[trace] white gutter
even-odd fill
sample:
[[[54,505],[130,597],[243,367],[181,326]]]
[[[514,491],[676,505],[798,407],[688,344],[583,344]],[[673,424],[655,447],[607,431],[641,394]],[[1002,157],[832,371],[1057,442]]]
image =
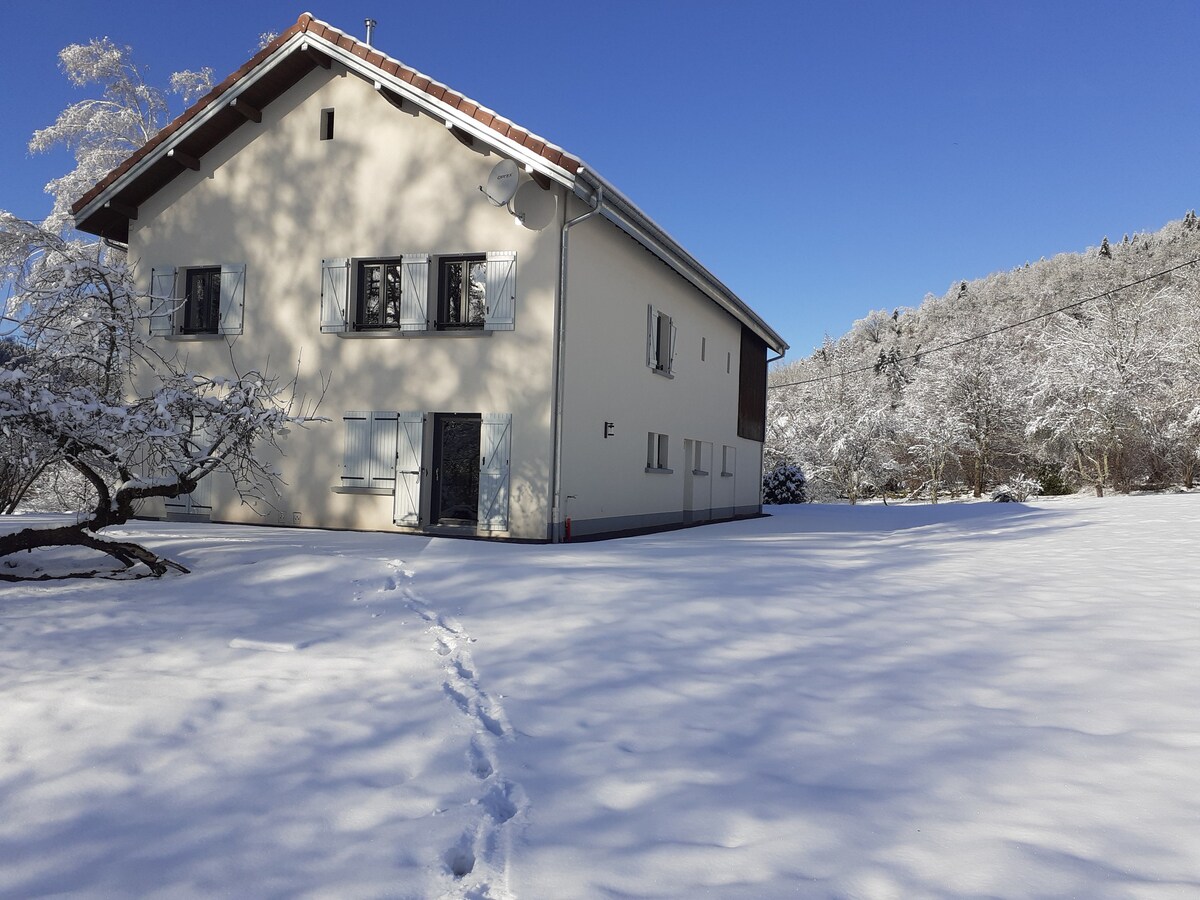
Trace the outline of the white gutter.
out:
[[[561,468],[564,396],[566,313],[568,246],[569,229],[586,220],[601,213],[605,202],[603,188],[599,187],[592,201],[592,208],[578,217],[564,222],[561,231],[560,256],[560,280],[556,307],[554,332],[556,337],[553,366],[553,390],[552,427],[553,443],[551,480],[552,488],[551,523],[551,543],[560,543],[562,538]],[[566,214],[564,203],[564,219]]]

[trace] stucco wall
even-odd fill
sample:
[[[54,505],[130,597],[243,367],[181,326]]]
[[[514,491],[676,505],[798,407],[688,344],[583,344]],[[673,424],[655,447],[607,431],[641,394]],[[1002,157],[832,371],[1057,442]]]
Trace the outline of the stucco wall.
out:
[[[292,524],[345,528],[392,529],[391,498],[333,493],[341,474],[343,443],[342,413],[349,410],[512,413],[511,537],[545,538],[550,498],[552,339],[562,195],[556,188],[551,213],[537,230],[518,226],[504,210],[492,207],[478,190],[499,157],[460,144],[437,119],[396,110],[364,81],[334,65],[332,72],[316,70],[264,110],[261,124],[248,123],[202,159],[200,172],[186,171],[142,207],[130,233],[131,256],[143,285],[148,287],[151,267],[246,263],[244,334],[234,339],[179,339],[169,343],[197,370],[220,373],[230,367],[230,347],[238,365],[290,374],[299,363],[299,393],[313,400],[325,389],[318,414],[332,418],[287,441],[279,467],[287,484],[276,508],[263,516],[241,505],[226,483],[215,483],[213,519]],[[319,333],[322,258],[482,252],[491,250],[517,251],[516,330],[463,336],[349,337]],[[335,109],[334,140],[318,140],[321,109]]]
[[[564,515],[571,518],[573,534],[670,524],[756,512],[760,502],[761,444],[737,437],[740,323],[613,224],[597,217],[575,225],[570,233],[562,488]],[[677,330],[675,359],[670,379],[647,367],[648,305],[670,314]],[[650,431],[668,435],[670,473],[646,472],[647,438]],[[731,446],[736,463],[731,476],[722,476],[722,449]],[[696,465],[684,453],[701,442],[703,475],[691,474]],[[584,208],[574,201],[567,215],[578,215]],[[612,422],[611,436],[605,437],[605,422]]]

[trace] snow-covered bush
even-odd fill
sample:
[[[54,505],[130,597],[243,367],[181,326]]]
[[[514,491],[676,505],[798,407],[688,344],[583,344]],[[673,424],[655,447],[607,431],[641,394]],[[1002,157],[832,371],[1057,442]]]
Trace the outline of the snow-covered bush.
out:
[[[763,484],[763,503],[768,504],[794,504],[807,502],[806,488],[807,480],[800,467],[792,463],[781,463],[764,475]]]
[[[1022,474],[1018,474],[1011,478],[1007,482],[996,487],[991,494],[992,500],[998,502],[1024,502],[1031,497],[1040,495],[1043,491],[1039,480]]]

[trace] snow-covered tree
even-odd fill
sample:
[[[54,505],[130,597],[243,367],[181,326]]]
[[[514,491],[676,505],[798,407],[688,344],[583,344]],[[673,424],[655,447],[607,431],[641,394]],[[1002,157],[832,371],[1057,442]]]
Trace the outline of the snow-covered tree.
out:
[[[910,491],[952,478],[957,468],[977,496],[1026,472],[1044,475],[1047,489],[1058,491],[1080,482],[1125,490],[1149,484],[1194,483],[1200,461],[1200,219],[1192,213],[1152,234],[1137,234],[1078,253],[1066,253],[973,281],[954,281],[943,296],[928,296],[918,308],[871,313],[810,357],[773,371],[766,450],[768,463],[793,458],[805,464],[812,496],[855,496],[879,481],[904,477]]]
[[[842,497],[853,503],[882,489],[894,470],[889,445],[894,433],[893,401],[885,379],[869,367],[855,366],[846,345],[827,340],[821,350],[801,365],[778,370],[774,381],[802,380],[808,383],[769,392],[768,464],[795,459],[808,474],[808,493],[815,498]]]
[[[175,359],[162,356],[146,337],[152,300],[139,293],[123,261],[108,259],[98,245],[66,240],[52,231],[0,213],[0,258],[17,287],[8,305],[22,311],[22,339],[28,352],[0,370],[0,432],[43,448],[85,478],[95,492],[95,503],[72,523],[45,528],[30,528],[0,537],[0,558],[22,550],[78,544],[111,556],[128,568],[142,562],[154,576],[182,567],[136,544],[106,540],[98,532],[129,520],[143,499],[177,497],[194,491],[200,481],[218,471],[230,475],[245,503],[266,503],[277,479],[264,457],[291,426],[308,421],[312,410],[299,409],[291,384],[256,370],[240,371],[232,378],[213,378],[188,371]]]
[[[59,53],[60,68],[72,84],[79,87],[99,86],[101,97],[81,100],[68,106],[52,125],[36,131],[29,143],[29,151],[37,154],[61,146],[74,152],[75,169],[44,186],[55,202],[42,227],[60,233],[72,228],[71,204],[152,137],[169,121],[169,105],[164,92],[146,82],[143,70],[133,62],[131,48],[118,45],[106,37],[68,46]],[[204,68],[196,72],[179,72],[170,77],[173,92],[181,94],[188,105],[212,87],[212,69]]]
[[[807,497],[806,487],[807,479],[799,465],[788,462],[781,462],[765,473],[763,480],[763,503],[773,505],[806,503]]]

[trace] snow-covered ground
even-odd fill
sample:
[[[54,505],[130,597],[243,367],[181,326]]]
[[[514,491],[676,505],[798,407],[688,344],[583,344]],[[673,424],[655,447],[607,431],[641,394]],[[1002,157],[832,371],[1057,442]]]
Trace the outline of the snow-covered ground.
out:
[[[770,518],[617,541],[554,547],[224,526],[142,524],[122,530],[194,569],[182,578],[0,585],[0,896],[116,896],[584,898],[1197,897],[1200,883],[1200,495],[1177,495],[1031,503],[781,508]]]

